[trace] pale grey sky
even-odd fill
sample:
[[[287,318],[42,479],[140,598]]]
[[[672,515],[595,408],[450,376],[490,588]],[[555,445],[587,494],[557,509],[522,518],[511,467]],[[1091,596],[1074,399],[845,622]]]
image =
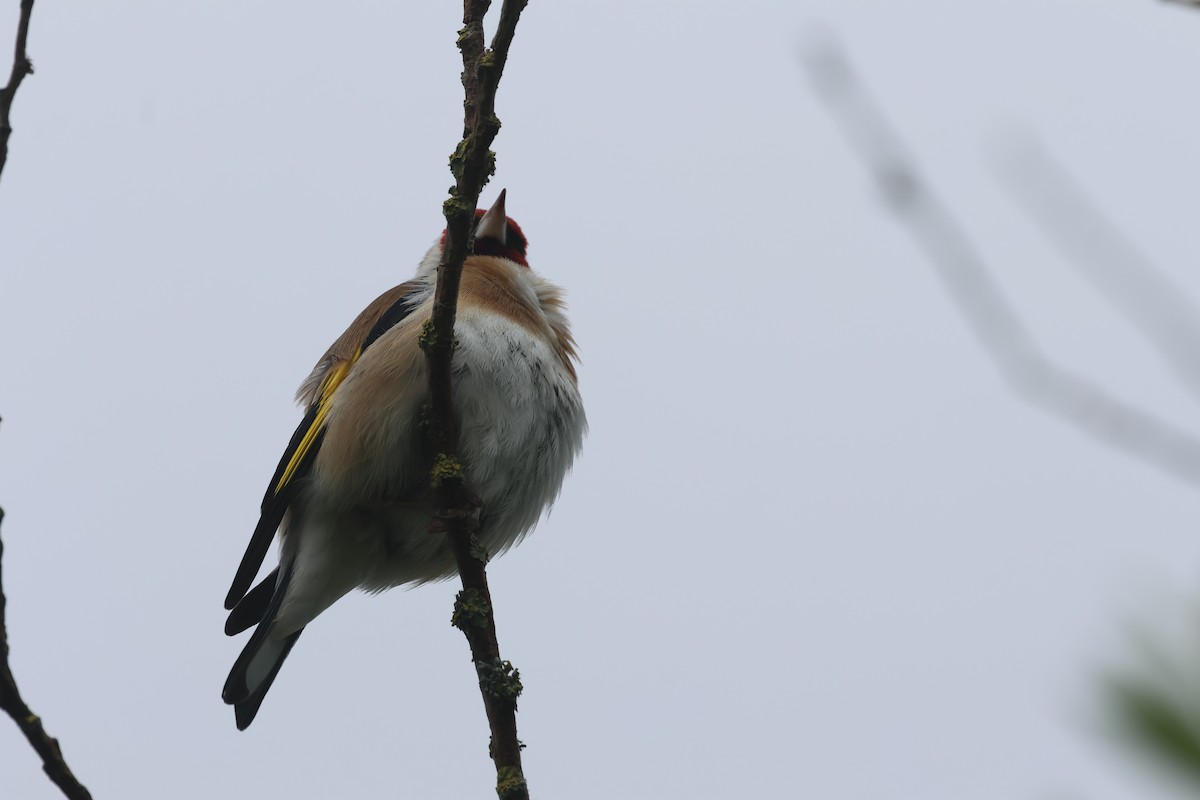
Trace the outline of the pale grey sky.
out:
[[[1200,13],[1149,0],[665,2],[532,2],[521,22],[499,98],[498,173],[484,200],[507,186],[510,212],[528,233],[530,264],[569,291],[592,433],[556,508],[528,541],[491,567],[502,645],[527,683],[518,721],[535,798],[794,797],[951,799],[1173,797],[1091,736],[1090,678],[1120,640],[1119,623],[1162,586],[1191,592],[1200,566],[1200,492],[1107,449],[1013,398],[970,336],[922,257],[888,216],[798,66],[797,46],[814,24],[837,32],[946,197],[957,207],[1048,351],[1114,390],[1200,432],[1198,409],[1145,342],[1061,261],[1011,202],[982,158],[985,144],[1015,126],[1035,130],[1159,264],[1195,295],[1200,136],[1192,76],[1200,73]],[[448,624],[454,584],[343,599],[307,630],[250,731],[239,734],[219,691],[241,641],[224,638],[222,598],[254,523],[261,492],[299,416],[290,396],[326,346],[376,293],[407,278],[440,229],[449,155],[461,126],[456,3],[39,2],[29,44],[37,70],[17,96],[9,162],[0,185],[0,486],[12,660],[23,690],[96,798],[489,797],[494,777],[466,643]],[[7,798],[57,798],[14,726],[0,724],[0,765]],[[16,0],[0,13],[0,45],[12,41]]]

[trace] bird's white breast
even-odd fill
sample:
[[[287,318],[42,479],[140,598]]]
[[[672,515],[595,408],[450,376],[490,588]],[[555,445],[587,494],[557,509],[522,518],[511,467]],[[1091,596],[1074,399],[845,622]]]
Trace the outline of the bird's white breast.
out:
[[[499,552],[515,543],[535,524],[542,510],[556,498],[564,477],[580,447],[586,425],[581,399],[574,379],[551,342],[539,334],[498,315],[469,308],[460,315],[456,328],[457,344],[454,365],[456,415],[459,423],[459,448],[467,472],[467,486],[484,500],[482,533],[484,544],[493,552]]]

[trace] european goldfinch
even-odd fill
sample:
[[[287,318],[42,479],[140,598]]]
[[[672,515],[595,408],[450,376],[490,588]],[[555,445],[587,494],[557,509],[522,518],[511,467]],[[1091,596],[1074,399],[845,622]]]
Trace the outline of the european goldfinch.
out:
[[[229,636],[257,626],[233,667],[222,692],[225,703],[234,705],[237,727],[244,730],[253,720],[280,667],[307,623],[356,586],[370,592],[446,578],[457,572],[445,535],[430,533],[430,471],[433,454],[421,421],[428,394],[426,357],[417,340],[429,317],[445,233],[422,258],[415,278],[385,292],[365,308],[322,357],[296,394],[307,410],[280,461],[263,500],[260,517],[226,599]],[[491,210],[478,211],[473,250],[465,262],[458,303],[453,364],[454,404],[466,486],[482,501],[477,537],[490,554],[502,553],[528,533],[555,498],[582,443],[586,422],[574,365],[576,355],[560,289],[532,272],[526,259],[526,239],[516,222],[506,216],[503,190]],[[250,588],[278,530],[280,539],[279,565],[254,587]]]

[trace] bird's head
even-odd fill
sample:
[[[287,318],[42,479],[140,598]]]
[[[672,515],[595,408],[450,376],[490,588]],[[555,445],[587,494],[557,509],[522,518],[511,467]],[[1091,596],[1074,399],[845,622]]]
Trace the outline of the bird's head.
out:
[[[527,241],[520,227],[505,211],[506,190],[502,190],[490,209],[477,209],[472,254],[504,257],[522,266],[529,267],[526,257]],[[446,232],[442,231],[441,246],[445,245]]]

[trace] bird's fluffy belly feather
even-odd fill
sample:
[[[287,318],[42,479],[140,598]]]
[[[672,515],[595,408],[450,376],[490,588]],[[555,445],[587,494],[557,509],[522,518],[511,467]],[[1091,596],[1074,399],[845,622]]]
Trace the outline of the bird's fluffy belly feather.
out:
[[[586,425],[581,400],[574,381],[546,340],[493,315],[467,313],[460,322],[455,360],[455,395],[460,451],[467,470],[467,486],[484,500],[481,533],[484,545],[495,555],[514,544],[533,527],[541,513],[556,498],[566,473],[581,446]]]

